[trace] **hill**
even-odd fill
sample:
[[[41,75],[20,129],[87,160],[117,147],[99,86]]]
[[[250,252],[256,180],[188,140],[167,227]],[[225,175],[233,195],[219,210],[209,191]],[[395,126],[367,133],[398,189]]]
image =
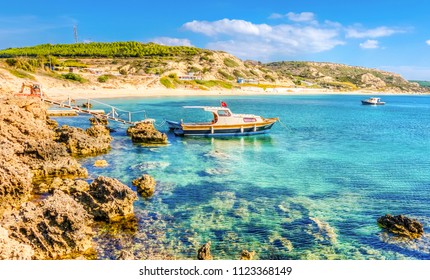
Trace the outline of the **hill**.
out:
[[[410,83],[397,74],[372,69],[329,63],[305,62],[276,62],[264,64],[256,61],[243,61],[225,52],[189,47],[165,46],[152,43],[124,42],[115,43],[61,44],[54,45],[48,44],[22,48],[11,48],[0,51],[0,74],[3,78],[3,84],[15,85],[24,80],[33,80],[43,83],[45,87],[58,87],[107,88],[189,88],[202,90],[244,88],[264,91],[273,88],[285,90],[293,88],[324,89],[331,91],[352,91],[356,90],[390,92],[424,92],[430,90],[415,83]]]

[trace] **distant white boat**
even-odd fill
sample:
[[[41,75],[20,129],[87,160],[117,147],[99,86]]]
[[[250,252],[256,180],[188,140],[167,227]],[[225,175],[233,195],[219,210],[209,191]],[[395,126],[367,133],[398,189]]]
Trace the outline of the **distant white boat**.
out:
[[[221,107],[199,106],[183,106],[186,108],[202,109],[212,113],[214,118],[211,122],[203,122],[185,123],[182,121],[172,121],[166,120],[169,129],[179,136],[239,136],[261,134],[266,133],[279,118],[262,118],[264,117],[248,114],[233,114],[231,111],[223,101]]]
[[[364,100],[360,101],[362,102],[362,105],[384,105],[385,103],[380,100],[380,98],[375,97],[371,97],[371,98]]]

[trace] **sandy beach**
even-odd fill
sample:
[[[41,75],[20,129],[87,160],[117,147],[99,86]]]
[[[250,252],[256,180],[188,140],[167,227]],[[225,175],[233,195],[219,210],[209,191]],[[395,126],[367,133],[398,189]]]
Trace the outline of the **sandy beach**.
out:
[[[325,89],[291,88],[285,88],[274,90],[269,90],[265,91],[262,89],[239,89],[225,90],[221,89],[215,90],[176,89],[154,88],[147,89],[143,88],[137,88],[131,87],[118,89],[98,88],[91,88],[71,87],[63,88],[45,88],[44,93],[50,98],[59,100],[63,100],[69,97],[75,99],[100,98],[142,97],[148,97],[152,98],[157,97],[190,96],[246,96],[265,95],[269,96],[290,95],[304,95],[327,94],[356,95],[389,95],[395,93],[372,92],[366,91],[336,92]]]

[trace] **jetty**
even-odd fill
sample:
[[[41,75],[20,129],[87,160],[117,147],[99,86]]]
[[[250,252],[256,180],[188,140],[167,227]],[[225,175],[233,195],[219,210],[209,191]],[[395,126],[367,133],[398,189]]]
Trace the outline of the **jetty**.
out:
[[[89,98],[77,98],[73,99],[69,97],[65,100],[61,101],[51,99],[47,97],[42,93],[39,98],[44,102],[48,104],[54,105],[60,108],[64,108],[69,110],[52,110],[52,116],[67,115],[76,115],[80,113],[89,114],[94,116],[98,118],[110,120],[121,123],[129,125],[135,125],[142,122],[146,123],[151,122],[152,124],[156,120],[146,118],[146,110],[137,111],[133,112],[120,109],[114,106]],[[98,109],[99,110],[91,110],[92,104],[97,104],[108,109],[107,111]],[[76,104],[76,100],[85,100],[85,102],[80,106]],[[144,119],[137,119],[136,115],[142,116],[143,113]]]

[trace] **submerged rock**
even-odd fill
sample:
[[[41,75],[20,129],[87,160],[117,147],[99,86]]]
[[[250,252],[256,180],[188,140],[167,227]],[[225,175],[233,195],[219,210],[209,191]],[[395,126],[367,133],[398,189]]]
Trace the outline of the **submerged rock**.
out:
[[[92,241],[91,216],[84,210],[83,206],[61,191],[57,190],[54,194],[37,205],[30,202],[25,203],[17,213],[12,213],[4,217],[3,222],[3,226],[9,230],[9,236],[32,247],[34,251],[33,259],[57,259],[73,253],[84,252],[92,247]]]
[[[253,260],[254,256],[255,256],[255,252],[254,251],[250,252],[246,250],[243,250],[241,253],[240,261],[241,260]]]
[[[398,235],[407,237],[413,239],[419,238],[424,234],[423,226],[421,223],[414,219],[409,218],[402,215],[394,216],[387,214],[377,219],[378,224],[390,232]]]
[[[210,251],[211,242],[210,241],[205,244],[198,250],[197,257],[198,260],[213,260],[213,258]]]
[[[116,179],[100,176],[89,185],[89,190],[85,192],[78,192],[74,194],[74,196],[96,220],[107,221],[111,221],[123,218],[128,216],[133,215],[133,202],[137,199],[137,195],[127,186]]]
[[[93,165],[95,167],[104,167],[109,166],[108,162],[105,160],[96,160]]]
[[[127,133],[131,138],[133,142],[136,142],[148,144],[166,144],[168,143],[167,139],[167,135],[164,133],[159,132],[154,126],[152,123],[148,122],[142,122],[132,126],[131,126],[127,129]]]
[[[152,196],[155,190],[156,182],[154,178],[146,174],[143,175],[143,176],[139,178],[132,181],[132,184],[137,187],[137,192],[143,197],[148,197]]]

